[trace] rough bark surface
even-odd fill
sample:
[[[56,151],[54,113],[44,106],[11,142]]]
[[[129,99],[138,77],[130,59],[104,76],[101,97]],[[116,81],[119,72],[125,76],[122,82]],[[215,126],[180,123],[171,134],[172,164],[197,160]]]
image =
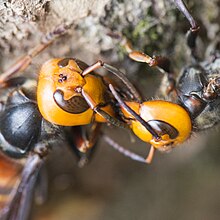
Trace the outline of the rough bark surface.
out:
[[[110,63],[116,61],[120,58],[121,50],[118,40],[108,36],[110,34],[121,33],[131,40],[138,49],[142,49],[151,54],[154,52],[161,54],[173,53],[175,50],[180,51],[178,44],[184,42],[184,34],[189,27],[185,19],[176,9],[171,0],[162,0],[158,1],[152,0],[138,0],[136,1],[130,0],[123,1],[115,0],[34,0],[0,0],[0,33],[1,71],[6,67],[14,60],[25,53],[40,42],[43,36],[47,33],[55,29],[58,25],[72,24],[68,31],[68,35],[56,41],[54,48],[47,51],[48,56],[44,55],[45,60],[50,56],[67,56],[67,55],[83,57],[88,62],[94,62],[95,57],[101,57],[102,53],[112,51],[117,53],[106,53]],[[215,6],[219,3],[215,0],[209,1],[202,0],[200,3],[192,2],[188,4],[198,21],[203,23],[202,31],[206,32],[205,37],[210,40],[214,39],[219,31],[219,8]]]

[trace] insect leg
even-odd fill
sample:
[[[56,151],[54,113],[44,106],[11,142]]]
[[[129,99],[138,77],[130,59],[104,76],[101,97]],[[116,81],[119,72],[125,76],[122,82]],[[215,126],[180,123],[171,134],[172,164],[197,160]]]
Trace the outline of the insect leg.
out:
[[[92,156],[95,150],[97,142],[98,142],[98,138],[100,134],[101,127],[101,123],[93,122],[89,129],[86,129],[86,126],[77,126],[71,127],[71,128],[67,133],[67,138],[69,142],[71,148],[79,159],[78,163],[79,167],[82,167],[87,164],[89,160]]]
[[[125,123],[121,121],[116,118],[113,117],[103,110],[102,111],[101,106],[97,105],[91,97],[90,97],[83,89],[81,93],[82,95],[85,99],[88,104],[94,111],[95,112],[101,116],[106,119],[106,121],[115,126],[123,128],[128,128],[128,125]]]
[[[101,123],[93,122],[91,127],[90,128],[88,132],[87,133],[85,129],[82,129],[82,135],[83,143],[82,141],[78,148],[80,151],[85,152],[89,149],[90,149],[94,146],[97,141],[101,128]]]
[[[199,28],[200,28],[197,24],[197,23],[193,17],[190,13],[185,4],[182,0],[174,0],[174,4],[175,3],[177,8],[178,8],[180,12],[182,12],[185,17],[186,17],[189,22],[191,26],[191,27],[188,32],[187,37],[187,44],[191,51],[191,55],[196,59],[194,60],[198,60],[198,58],[196,52],[196,39],[198,35]]]
[[[217,78],[212,79],[204,89],[203,93],[203,97],[208,100],[213,100],[217,98],[219,95],[220,97],[220,77],[215,77]]]
[[[20,175],[22,171],[23,167],[22,162],[17,160],[14,160],[1,153],[0,154],[0,219],[5,219],[8,214],[8,210],[9,212],[8,206],[13,198],[15,194],[16,190],[21,178]]]
[[[121,106],[128,112],[138,121],[150,132],[156,141],[159,141],[161,138],[157,133],[152,127],[149,123],[144,120],[134,111],[127,105],[126,104],[121,98],[120,96],[116,91],[112,85],[110,83],[109,87],[113,95],[120,105]]]
[[[145,158],[146,162],[146,163],[150,164],[152,162],[154,155],[155,149],[152,145],[150,149],[150,150],[146,159]]]
[[[25,220],[28,218],[29,214],[30,207],[34,188],[37,178],[42,166],[44,161],[43,160],[39,155],[35,154],[33,154],[28,157],[22,173],[21,180],[21,181],[17,189],[13,199],[10,204],[9,203],[8,210],[7,219],[12,220]]]
[[[174,74],[171,68],[171,64],[170,60],[166,57],[158,56],[154,56],[152,57],[140,51],[138,51],[134,50],[130,42],[124,37],[124,42],[123,44],[130,58],[135,61],[140,62],[146,63],[151,67],[155,67],[159,69],[159,71],[166,75],[168,80],[168,84],[166,93],[169,95],[171,92],[176,91],[175,84],[176,86],[176,82]]]
[[[28,54],[22,57],[14,64],[8,69],[0,75],[0,83],[1,87],[5,86],[5,82],[7,82],[7,80],[17,73],[22,71],[26,69],[32,61],[33,58],[35,57],[46,48],[58,37],[66,33],[68,29],[69,29],[71,25],[68,25],[64,24],[66,25],[61,25],[57,27],[52,31],[48,33],[42,38],[41,43],[28,52]]]
[[[35,189],[34,200],[37,205],[41,205],[44,204],[48,197],[48,175],[46,167],[43,165],[41,169],[37,178],[36,186]]]
[[[99,60],[100,61],[98,61],[84,70],[82,74],[84,76],[90,73],[95,70],[103,67],[104,68],[108,71],[112,73],[122,81],[126,86],[131,93],[132,97],[130,98],[135,99],[136,99],[136,101],[140,102],[142,98],[136,89],[130,82],[126,77],[124,73],[123,73],[118,69],[114,67]]]
[[[133,160],[138,161],[144,163],[148,163],[148,161],[143,157],[142,157],[135,153],[128,150],[121,146],[113,140],[108,136],[106,135],[104,135],[102,136],[105,141],[116,150],[123,154],[123,155],[132,159]]]

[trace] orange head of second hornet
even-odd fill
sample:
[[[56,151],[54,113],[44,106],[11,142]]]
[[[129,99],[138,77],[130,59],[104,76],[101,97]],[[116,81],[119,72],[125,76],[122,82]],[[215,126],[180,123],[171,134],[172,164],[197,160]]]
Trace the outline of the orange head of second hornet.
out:
[[[188,113],[184,108],[177,104],[166,101],[160,100],[152,100],[154,101],[149,101],[141,103],[131,102],[126,102],[127,105],[140,116],[143,120],[149,124],[159,137],[159,139],[156,138],[132,115],[122,107],[122,111],[125,117],[129,119],[130,126],[134,133],[142,140],[146,142],[149,142],[152,146],[161,151],[166,151],[175,146],[183,142],[188,139],[191,133],[192,128],[191,119]]]

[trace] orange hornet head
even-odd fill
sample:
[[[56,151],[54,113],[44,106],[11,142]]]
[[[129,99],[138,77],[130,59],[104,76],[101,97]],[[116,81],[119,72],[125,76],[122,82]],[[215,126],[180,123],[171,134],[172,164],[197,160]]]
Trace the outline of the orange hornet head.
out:
[[[77,87],[83,87],[86,83],[85,79],[81,75],[82,70],[76,60],[72,59],[52,59],[44,63],[40,71],[37,90],[37,100],[39,109],[43,117],[50,122],[56,124],[66,126],[70,126],[80,124],[89,124],[93,113],[82,96],[77,93],[76,90]],[[75,114],[79,115],[77,118]]]
[[[102,80],[102,78],[93,74],[89,74],[85,76],[82,76],[82,71],[88,67],[88,65],[81,61],[73,58],[60,58],[58,59],[52,59],[46,62],[42,67],[40,71],[37,90],[37,100],[39,109],[43,117],[48,121],[55,124],[65,126],[73,126],[89,124],[94,120],[101,122],[106,122],[106,120],[100,116],[95,114],[88,104],[84,97],[81,95],[82,90],[86,92],[92,99],[96,105],[102,104],[106,102],[106,88]],[[102,108],[112,116],[114,112],[110,105],[106,105]]]
[[[183,142],[188,139],[191,133],[192,128],[191,119],[188,113],[184,108],[179,105],[167,101],[159,100],[155,100],[153,101],[149,101],[141,103],[142,104],[131,102],[126,102],[127,105],[132,109],[153,128],[160,137],[157,141],[152,135],[143,125],[124,109],[122,109],[125,116],[131,119],[130,122],[130,126],[133,131],[138,137],[144,141],[149,143],[157,149],[162,151],[166,151],[175,146]]]

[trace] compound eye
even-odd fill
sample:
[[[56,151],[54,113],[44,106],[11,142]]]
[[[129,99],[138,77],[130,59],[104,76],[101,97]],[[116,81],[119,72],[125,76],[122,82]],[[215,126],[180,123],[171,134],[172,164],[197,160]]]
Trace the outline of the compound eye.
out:
[[[179,134],[179,132],[171,125],[170,124],[160,120],[151,120],[147,122],[153,127],[160,137],[161,136],[168,134],[170,138],[171,139],[175,139]]]
[[[63,91],[59,90],[56,90],[53,95],[54,100],[59,107],[65,111],[69,113],[75,114],[79,114],[85,112],[88,108],[89,110],[89,106],[83,97],[79,96],[74,96],[71,98],[67,100],[64,99],[64,95]]]
[[[71,58],[65,58],[61,60],[57,63],[58,66],[62,68],[68,65],[69,61],[74,59]]]

